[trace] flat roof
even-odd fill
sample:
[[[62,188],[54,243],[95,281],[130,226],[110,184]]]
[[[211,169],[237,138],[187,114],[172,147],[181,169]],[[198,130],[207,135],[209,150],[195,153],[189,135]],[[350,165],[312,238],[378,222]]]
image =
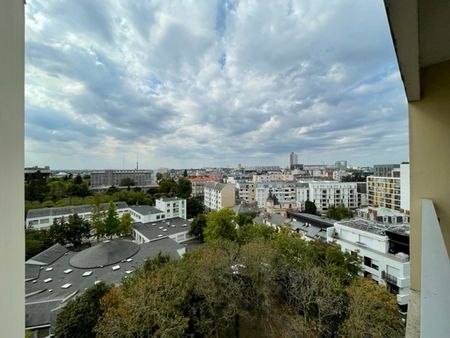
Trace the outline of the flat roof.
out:
[[[120,284],[123,278],[127,278],[134,270],[142,266],[146,259],[154,257],[160,253],[167,254],[174,259],[179,258],[178,250],[183,249],[184,246],[177,243],[168,237],[139,245],[139,249],[133,256],[116,263],[121,268],[113,270],[111,265],[102,267],[84,269],[75,267],[70,264],[70,260],[79,253],[70,251],[64,254],[51,264],[47,266],[39,267],[40,272],[25,283],[26,297],[25,301],[26,305],[26,328],[50,324],[51,323],[54,310],[66,304],[67,301],[76,294],[83,292],[97,281],[102,281],[108,284]],[[71,284],[66,288],[61,287],[66,284]],[[90,271],[90,274],[83,276],[83,274]]]
[[[149,240],[151,241],[154,240],[190,230],[191,225],[191,221],[178,217],[167,219],[154,222],[150,222],[146,223],[138,222],[133,223],[133,228],[139,232]]]
[[[356,229],[373,233],[379,235],[383,236],[387,236],[385,231],[388,231],[399,234],[409,236],[409,225],[396,225],[384,224],[369,220],[363,219],[351,219],[353,220],[339,221],[335,223]]]
[[[132,205],[134,206],[129,206],[130,209],[142,215],[158,214],[165,213],[159,209],[155,208],[157,207],[146,205]]]
[[[36,209],[32,209],[28,210],[27,217],[28,219],[35,218],[40,218],[44,217],[68,215],[79,214],[91,212],[95,205],[91,204],[89,205],[67,206],[62,207],[42,208]],[[117,209],[123,209],[128,207],[126,202],[119,201],[115,203]],[[109,203],[100,203],[100,209],[107,210]]]

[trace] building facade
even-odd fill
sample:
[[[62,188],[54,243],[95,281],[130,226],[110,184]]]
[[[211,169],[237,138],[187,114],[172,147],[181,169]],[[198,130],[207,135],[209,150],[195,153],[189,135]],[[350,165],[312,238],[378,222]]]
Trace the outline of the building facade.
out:
[[[232,208],[235,204],[235,184],[230,184],[216,183],[211,182],[205,184],[204,191],[204,204],[207,209],[212,210],[218,210],[224,208]]]
[[[178,217],[183,219],[187,219],[187,209],[186,200],[176,197],[171,198],[164,198],[156,199],[156,208],[163,211],[166,215],[166,219],[169,218],[173,218]]]
[[[382,207],[397,210],[399,210],[401,206],[400,201],[400,177],[388,177],[368,176],[367,179],[367,198],[368,206],[373,207]]]
[[[297,193],[297,205],[300,210],[305,210],[305,202],[308,200],[314,203],[319,211],[327,211],[331,205],[338,205],[342,204],[351,209],[357,208],[359,199],[358,196],[357,182],[316,181],[313,181],[311,182],[303,182],[298,185],[296,195]]]
[[[246,181],[248,182],[246,182],[236,183],[236,187],[238,190],[238,197],[241,202],[250,203],[256,202],[255,201],[255,183]]]
[[[263,208],[266,206],[266,202],[270,194],[275,197],[279,205],[283,205],[283,207],[288,209],[296,207],[296,191],[297,185],[295,182],[279,181],[277,182],[264,182],[256,183],[255,188],[255,198],[259,208]]]
[[[220,178],[217,176],[191,176],[187,178],[191,183],[192,189],[191,197],[203,198],[204,194],[204,187],[206,183],[211,182],[215,182],[219,181]]]
[[[392,171],[395,169],[399,169],[401,165],[397,164],[382,164],[380,165],[374,165],[374,176],[387,177],[392,177]]]
[[[364,276],[371,278],[379,284],[386,287],[390,292],[396,295],[397,302],[402,312],[406,312],[408,301],[410,282],[409,239],[409,227],[403,226],[386,226],[366,220],[356,219],[357,220],[335,222],[335,226],[327,229],[327,242],[334,242],[340,245],[342,251],[348,253],[359,256],[362,262],[361,266]]]
[[[120,186],[123,179],[129,178],[134,181],[136,186],[151,186],[153,179],[153,170],[137,170],[103,170],[95,171],[91,172],[90,187],[95,188],[95,187],[110,186]]]

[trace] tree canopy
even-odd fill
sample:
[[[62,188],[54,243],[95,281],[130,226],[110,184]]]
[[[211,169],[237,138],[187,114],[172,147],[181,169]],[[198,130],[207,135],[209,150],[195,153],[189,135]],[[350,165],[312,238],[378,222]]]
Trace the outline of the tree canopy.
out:
[[[144,266],[124,281],[122,286],[111,289],[101,301],[102,315],[98,321],[95,329],[99,337],[144,337],[148,336],[167,337],[235,337],[239,336],[272,337],[400,337],[405,331],[397,310],[395,297],[379,286],[358,276],[360,262],[353,256],[340,251],[339,247],[318,242],[305,242],[294,233],[270,231],[264,225],[246,225],[236,229],[236,237],[248,239],[242,242],[219,239],[208,242],[177,261],[172,261],[166,256],[160,255],[151,260],[147,260]],[[244,230],[250,237],[240,234]]]
[[[339,206],[331,205],[328,209],[326,215],[329,218],[337,220],[347,219],[353,217],[353,213],[349,208],[345,207],[346,206],[342,204],[338,205]]]
[[[211,241],[221,239],[234,240],[236,237],[236,225],[235,216],[234,212],[230,209],[223,209],[219,210],[214,210],[209,213],[207,217],[207,225],[204,231],[204,237],[206,241]]]

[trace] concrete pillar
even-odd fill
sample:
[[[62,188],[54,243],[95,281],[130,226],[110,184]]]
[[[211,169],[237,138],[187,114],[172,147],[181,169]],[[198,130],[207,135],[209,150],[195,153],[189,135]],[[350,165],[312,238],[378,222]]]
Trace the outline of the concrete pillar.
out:
[[[0,4],[0,131],[0,213],[1,217],[0,226],[0,291],[0,336],[5,337],[23,337],[25,332],[24,289],[24,194],[24,1],[18,0],[2,0]]]

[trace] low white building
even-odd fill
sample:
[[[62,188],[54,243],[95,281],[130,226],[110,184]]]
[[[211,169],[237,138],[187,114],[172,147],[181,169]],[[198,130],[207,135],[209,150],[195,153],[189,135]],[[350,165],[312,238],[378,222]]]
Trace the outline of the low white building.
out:
[[[356,216],[362,218],[375,221],[386,224],[409,224],[410,220],[410,216],[408,214],[392,209],[381,207],[376,208],[374,207],[367,207],[361,208],[356,210]]]
[[[389,226],[374,222],[361,219],[335,222],[334,227],[327,228],[327,242],[334,242],[340,245],[342,251],[348,253],[359,256],[361,260],[361,265],[364,276],[369,277],[381,285],[387,287],[390,292],[396,295],[397,300],[402,312],[406,312],[408,301],[410,282],[409,239],[409,226]]]
[[[185,219],[187,218],[187,211],[186,200],[178,197],[171,198],[164,198],[156,199],[156,208],[163,211],[165,213],[166,219],[169,218],[179,217]]]
[[[136,222],[133,224],[132,233],[133,239],[139,244],[157,241],[165,238],[169,238],[179,243],[195,238],[189,234],[191,226],[191,221],[177,217],[174,218],[152,222]]]
[[[27,216],[25,222],[25,227],[36,229],[42,229],[49,228],[55,220],[59,222],[62,218],[67,219],[71,215],[77,214],[84,219],[90,221],[94,206],[92,205],[81,205],[77,206],[72,206],[58,207],[46,208],[32,209],[28,210]],[[126,202],[117,202],[115,203],[119,217],[125,212],[130,211]],[[101,210],[107,211],[109,205],[107,202],[100,205]]]
[[[205,184],[204,191],[204,204],[207,209],[212,210],[218,210],[224,208],[232,208],[235,204],[235,184],[226,184],[214,182],[210,182]]]

